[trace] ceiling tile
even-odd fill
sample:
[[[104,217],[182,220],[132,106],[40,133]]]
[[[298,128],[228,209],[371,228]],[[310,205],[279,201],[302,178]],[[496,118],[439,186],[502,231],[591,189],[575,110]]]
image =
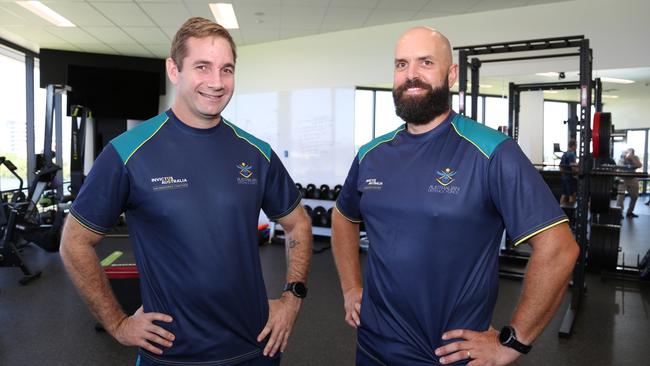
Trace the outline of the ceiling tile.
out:
[[[377,6],[377,9],[384,9],[407,10],[415,10],[420,11],[430,0],[401,0],[397,1],[391,0],[381,0]]]
[[[241,29],[251,28],[280,29],[281,11],[281,7],[270,7],[268,6],[264,7],[260,6],[256,7],[235,5],[235,10],[239,25]]]
[[[3,26],[18,25],[26,25],[26,19],[20,16],[14,12],[6,8],[5,8],[4,4],[0,4],[0,22]]]
[[[141,6],[143,10],[147,13],[154,22],[160,26],[168,26],[179,27],[190,17],[190,13],[187,8],[183,3],[142,3]]]
[[[77,27],[74,28],[70,27],[64,27],[48,26],[43,29],[50,33],[73,44],[78,43],[90,43],[99,42],[99,40],[89,34],[82,29]]]
[[[291,7],[287,6],[282,6],[282,22],[280,26],[282,30],[287,29],[319,29],[327,11],[327,7],[296,6]]]
[[[4,29],[20,37],[40,45],[44,43],[66,43],[68,42],[64,39],[48,32],[42,27],[29,26],[25,25],[26,26],[3,26]]]
[[[319,33],[319,29],[317,28],[313,28],[315,29],[281,29],[280,32],[280,39],[285,39],[301,37],[318,34]]]
[[[426,19],[442,17],[446,16],[453,15],[452,13],[435,12],[427,11],[422,11],[417,13],[417,14],[413,16],[412,20]]]
[[[170,40],[174,40],[173,39],[176,33],[180,27],[161,27],[162,31],[167,35]]]
[[[116,54],[116,52],[117,51],[105,44],[99,43],[92,43],[90,44],[79,44],[75,45],[80,48],[85,52],[91,53],[110,54]]]
[[[329,4],[329,8],[348,8],[369,9],[373,9],[378,5],[379,0],[356,0],[352,1],[348,0],[331,0]]]
[[[572,1],[570,0],[528,0],[527,5],[534,5],[550,3],[562,2],[567,1]]]
[[[146,48],[139,45],[125,44],[110,44],[109,46],[114,49],[120,54],[126,56],[148,57],[149,59],[156,56]]]
[[[113,2],[117,3],[132,2],[132,0],[86,0],[87,2],[92,3],[100,3]]]
[[[143,46],[148,49],[155,57],[160,58],[166,58],[169,56],[170,48],[170,44],[148,44]]]
[[[73,23],[78,26],[112,26],[113,24],[103,15],[92,6],[83,2],[69,2],[58,1],[54,2],[48,2],[46,5],[62,15]]]
[[[143,12],[139,6],[133,3],[103,2],[101,3],[92,3],[93,6],[115,24],[119,26],[154,26],[154,25],[147,15]]]
[[[123,27],[122,30],[128,34],[131,38],[135,39],[138,43],[143,44],[158,44],[166,42],[171,41],[167,36],[160,28],[156,27]]]
[[[282,0],[282,6],[284,7],[295,6],[309,6],[324,7],[328,7],[330,3],[331,0]]]
[[[116,44],[137,44],[137,42],[131,38],[123,31],[119,28],[109,27],[84,27],[85,30],[93,36],[103,42],[109,44],[113,43]]]
[[[508,8],[524,6],[530,1],[528,0],[483,0],[470,8],[469,11],[474,12],[478,12]]]
[[[243,44],[248,44],[261,43],[266,42],[275,41],[279,39],[279,30],[274,31],[270,31],[267,29],[251,28],[246,29],[241,29],[242,38]]]
[[[334,31],[362,27],[372,11],[372,9],[341,8],[340,8],[329,8],[323,22],[321,29],[327,31]]]
[[[231,2],[235,6],[239,5],[250,6],[279,6],[283,4],[283,0],[234,0],[230,1],[224,1],[227,2]],[[196,1],[208,3],[214,2],[218,1],[195,0],[188,0],[195,3]],[[312,0],[305,0],[308,1],[314,1]]]
[[[418,12],[414,10],[403,10],[375,9],[366,22],[363,26],[370,26],[386,24],[393,23],[403,22],[411,20],[415,15]]]
[[[480,0],[456,0],[452,1],[442,0],[432,0],[422,8],[422,11],[438,12],[443,13],[457,14],[466,12],[473,6],[477,4]]]

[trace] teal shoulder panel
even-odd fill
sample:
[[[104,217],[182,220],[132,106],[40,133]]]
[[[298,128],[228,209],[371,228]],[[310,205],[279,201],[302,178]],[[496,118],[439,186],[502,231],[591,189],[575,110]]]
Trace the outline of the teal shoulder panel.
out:
[[[116,150],[122,160],[125,165],[127,162],[134,153],[152,137],[156,134],[156,133],[168,120],[168,116],[164,112],[155,117],[143,122],[134,128],[123,133],[115,138],[110,142]]]
[[[251,134],[243,130],[232,123],[228,121],[224,118],[222,118],[222,121],[233,130],[237,137],[241,138],[260,151],[266,159],[270,162],[271,156],[271,146],[264,141],[257,138]]]
[[[488,158],[500,143],[510,138],[502,133],[459,114],[457,114],[451,123],[457,134],[471,143],[476,147]]]
[[[401,131],[405,129],[406,125],[402,125],[395,130],[374,139],[364,145],[359,149],[358,156],[359,164],[367,154],[369,152],[381,144],[393,140],[397,134]]]

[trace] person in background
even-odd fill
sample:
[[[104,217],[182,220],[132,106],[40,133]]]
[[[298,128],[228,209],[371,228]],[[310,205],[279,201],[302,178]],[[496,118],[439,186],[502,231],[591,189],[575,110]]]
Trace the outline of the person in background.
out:
[[[578,169],[576,153],[576,140],[570,140],[568,144],[568,149],[562,156],[560,163],[560,169],[562,185],[562,194],[560,200],[560,205],[572,205],[576,202],[577,184],[577,179],[575,175]]]
[[[617,206],[621,208],[622,213],[624,210],[624,203],[626,190],[630,196],[630,202],[625,216],[628,218],[634,218],[639,217],[634,212],[636,202],[639,196],[639,180],[635,177],[621,177],[618,188]],[[635,151],[632,147],[622,152],[618,164],[619,166],[623,166],[627,171],[633,172],[642,167],[639,157],[635,155]]]

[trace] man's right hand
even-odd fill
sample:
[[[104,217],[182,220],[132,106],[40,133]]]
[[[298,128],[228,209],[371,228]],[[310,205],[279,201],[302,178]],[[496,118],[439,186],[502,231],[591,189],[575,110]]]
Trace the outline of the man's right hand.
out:
[[[125,346],[137,346],[150,352],[156,354],[161,355],[163,350],[154,346],[156,344],[167,348],[171,347],[175,337],[172,333],[153,323],[155,321],[160,321],[168,323],[172,322],[171,316],[165,314],[152,312],[144,313],[142,305],[134,314],[121,320],[111,333],[115,339]]]
[[[362,288],[355,287],[349,289],[344,292],[344,306],[346,314],[345,317],[346,322],[351,326],[356,329],[360,324],[360,315],[362,296]]]

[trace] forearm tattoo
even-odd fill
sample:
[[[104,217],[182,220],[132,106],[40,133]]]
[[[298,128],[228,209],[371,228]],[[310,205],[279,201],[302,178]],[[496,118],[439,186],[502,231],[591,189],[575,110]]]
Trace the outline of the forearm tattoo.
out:
[[[292,249],[301,243],[297,240],[293,238],[290,238],[288,242],[288,247]]]

